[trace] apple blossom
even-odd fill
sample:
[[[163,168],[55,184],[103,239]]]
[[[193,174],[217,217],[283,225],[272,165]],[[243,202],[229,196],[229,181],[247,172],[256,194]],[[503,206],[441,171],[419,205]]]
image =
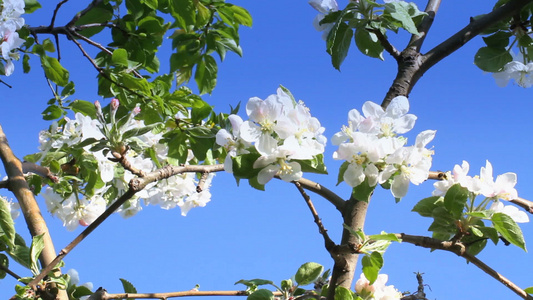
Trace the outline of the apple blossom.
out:
[[[377,300],[386,300],[401,299],[403,295],[392,285],[385,285],[388,280],[388,275],[384,274],[379,274],[375,282],[372,285],[362,272],[361,273],[360,278],[356,281],[355,288],[356,293],[364,300],[368,300],[372,299]]]
[[[334,25],[333,23],[323,24],[321,26],[320,22],[324,19],[325,15],[331,12],[338,11],[338,5],[336,0],[310,0],[309,3],[312,7],[318,11],[319,13],[313,21],[313,25],[317,31],[324,31],[321,39],[326,40],[329,33]]]
[[[529,218],[526,212],[523,211],[512,205],[505,205],[500,201],[496,201],[492,203],[492,204],[489,208],[490,211],[503,213],[505,214],[512,218],[515,222],[520,223],[525,223],[529,222]]]
[[[515,83],[522,87],[527,88],[533,86],[533,62],[525,64],[520,61],[515,60],[510,62],[506,64],[501,72],[492,73],[498,86],[505,87],[512,78],[515,82]]]

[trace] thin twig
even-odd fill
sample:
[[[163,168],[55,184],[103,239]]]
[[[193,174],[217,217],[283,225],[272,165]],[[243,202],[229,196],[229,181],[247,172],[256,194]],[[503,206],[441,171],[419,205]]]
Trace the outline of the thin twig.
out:
[[[54,10],[50,25],[47,27],[52,28],[54,27],[57,14],[61,6],[65,3],[69,1],[70,0],[63,0],[57,4],[55,9]]]
[[[311,200],[309,196],[302,187],[302,186],[299,182],[295,181],[294,184],[297,188],[304,199],[310,210],[312,215],[313,215],[314,221],[317,225],[319,230],[319,233],[323,236],[326,250],[331,251],[336,245],[333,241],[329,236]]]
[[[0,265],[0,270],[1,270],[16,279],[19,280],[21,277],[15,273],[5,266],[1,264]]]
[[[71,38],[72,40],[78,47],[82,53],[90,62],[100,75],[109,81],[116,85],[120,87],[141,98],[148,98],[146,95],[140,94],[137,92],[112,79],[108,74],[104,72],[102,68],[98,66],[95,60],[88,54],[80,43],[76,40],[71,32],[68,32],[68,34]]]
[[[119,153],[115,151],[111,151],[113,158],[109,158],[111,161],[120,163],[124,169],[129,171],[133,174],[140,177],[144,177],[145,176],[145,172],[132,166],[130,162],[127,160],[126,156]]]
[[[401,56],[401,52],[394,47],[390,42],[382,33],[379,29],[374,29],[376,30],[368,30],[373,33],[374,33],[383,47],[394,59],[398,60]]]
[[[402,233],[395,235],[404,242],[410,243],[424,248],[444,250],[454,253],[464,258],[468,261],[475,265],[489,275],[503,284],[524,299],[531,300],[533,299],[533,297],[529,295],[522,289],[505,277],[484,263],[476,257],[468,253],[464,244],[460,242],[443,241],[433,238],[422,236],[407,235],[407,234]]]
[[[134,178],[130,181],[128,190],[114,202],[92,223],[71,242],[64,248],[60,252],[51,263],[47,264],[41,271],[28,285],[33,288],[69,253],[82,241],[124,203],[131,198],[138,192],[145,188],[150,183],[158,181],[179,174],[191,172],[218,172],[224,170],[224,164],[218,164],[216,165],[195,165],[175,166],[169,165],[147,174],[143,177],[138,177]]]
[[[333,192],[327,188],[318,183],[305,178],[300,178],[297,182],[302,185],[302,187],[317,194],[321,196],[327,200],[332,204],[333,204],[338,211],[342,212],[344,206],[346,201]]]
[[[89,12],[89,11],[102,2],[104,1],[102,0],[93,0],[85,9],[80,12],[79,12],[67,23],[66,27],[71,27],[83,16]]]
[[[203,191],[204,187],[205,184],[209,175],[209,173],[207,172],[203,172],[200,178],[200,179],[196,188],[196,192],[199,193],[201,193]]]

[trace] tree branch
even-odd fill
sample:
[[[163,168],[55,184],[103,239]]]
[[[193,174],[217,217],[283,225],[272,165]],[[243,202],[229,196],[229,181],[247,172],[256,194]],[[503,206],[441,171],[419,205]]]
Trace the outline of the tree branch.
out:
[[[53,243],[46,224],[41,214],[40,209],[30,188],[24,177],[22,164],[18,158],[13,154],[1,125],[0,126],[0,156],[7,174],[11,190],[17,199],[22,211],[25,220],[31,235],[34,236],[43,235],[43,239],[44,247],[39,258],[42,266],[50,265],[56,255]],[[63,291],[57,295],[62,299],[68,299],[67,294]],[[61,275],[60,271],[57,271],[56,275]],[[45,275],[51,271],[50,269]]]
[[[533,0],[511,0],[504,5],[481,17],[470,22],[467,26],[440,44],[435,47],[422,57],[422,61],[420,69],[417,73],[421,73],[417,77],[415,81],[419,78],[431,67],[464,45],[473,38],[492,25],[504,19],[511,17],[519,11],[526,5],[533,2]]]
[[[164,299],[181,297],[198,296],[248,296],[249,294],[245,291],[203,291],[192,290],[188,291],[177,292],[161,293],[138,293],[134,294],[132,293],[112,294],[108,294],[101,298],[102,300],[115,299]],[[281,296],[281,292],[274,292],[273,294],[276,296]]]
[[[314,220],[314,221],[317,225],[319,230],[319,233],[323,236],[326,250],[331,253],[332,249],[336,246],[332,239],[331,239],[327,233],[327,231],[318,215],[318,214],[310,198],[302,187],[302,185],[298,182],[294,182],[295,185],[304,199],[310,210],[313,216]]]
[[[464,258],[468,261],[475,265],[489,275],[503,284],[524,299],[531,300],[533,299],[533,297],[529,295],[523,290],[508,279],[484,263],[476,257],[467,253],[465,245],[460,242],[445,241],[423,236],[408,235],[403,233],[395,235],[400,239],[405,242],[418,246],[431,249],[436,249],[448,251]]]
[[[129,183],[129,189],[106,209],[101,215],[82,232],[70,243],[64,248],[60,252],[46,267],[42,269],[40,274],[35,277],[28,285],[33,288],[71,251],[104,221],[123,204],[134,196],[138,192],[145,188],[149,184],[153,182],[168,178],[175,175],[190,172],[196,173],[199,172],[218,172],[224,170],[224,164],[218,164],[216,165],[197,165],[175,166],[169,165],[147,174],[143,177],[137,177],[132,179]]]
[[[397,60],[400,58],[401,52],[396,49],[390,42],[381,32],[380,30],[376,29],[374,30],[370,30],[368,31],[374,33],[380,42],[380,43],[383,47],[393,58]]]
[[[418,52],[419,52],[426,37],[428,32],[432,25],[435,17],[440,5],[441,0],[429,0],[426,6],[425,11],[428,15],[425,17],[417,28],[419,33],[418,35],[412,35],[409,43],[409,47],[413,47]]]
[[[317,194],[321,196],[327,200],[334,205],[336,209],[342,212],[343,208],[345,205],[346,201],[330,190],[320,184],[304,178],[297,181],[302,187]]]

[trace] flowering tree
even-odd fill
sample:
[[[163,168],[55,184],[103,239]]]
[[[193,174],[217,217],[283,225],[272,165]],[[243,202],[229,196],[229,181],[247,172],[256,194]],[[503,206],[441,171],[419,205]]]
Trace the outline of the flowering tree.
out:
[[[193,78],[200,94],[211,93],[217,84],[218,61],[223,61],[228,51],[241,55],[239,28],[252,25],[251,16],[245,8],[221,1],[159,0],[104,1],[94,0],[65,24],[57,25],[56,20],[67,0],[57,3],[48,26],[25,25],[24,15],[39,10],[37,1],[2,1],[1,44],[3,72],[7,77],[21,68],[27,73],[37,58],[53,95],[42,117],[51,122],[49,128],[39,133],[39,152],[25,156],[22,163],[11,151],[4,134],[0,129],[0,154],[8,177],[0,186],[13,192],[18,201],[0,200],[0,276],[20,277],[10,270],[9,262],[21,264],[29,270],[13,291],[14,299],[77,299],[91,295],[90,299],[151,298],[164,299],[187,295],[246,295],[253,300],[280,298],[377,299],[426,299],[421,274],[417,275],[419,286],[417,293],[403,294],[387,283],[389,277],[381,273],[384,252],[392,242],[402,242],[455,253],[501,282],[522,298],[528,299],[532,289],[523,290],[477,257],[489,242],[500,245],[510,244],[526,250],[525,241],[518,223],[528,222],[532,203],[517,196],[515,172],[495,176],[488,160],[478,175],[470,176],[467,161],[447,172],[431,170],[433,151],[430,144],[437,134],[434,130],[420,131],[412,143],[404,136],[414,128],[417,117],[411,113],[408,97],[418,80],[433,66],[480,34],[486,44],[475,55],[474,62],[481,70],[492,73],[498,85],[506,86],[510,80],[523,87],[531,87],[530,22],[533,1],[520,0],[498,1],[493,10],[470,20],[464,28],[425,53],[421,49],[441,2],[432,0],[421,11],[416,4],[399,1],[350,1],[342,10],[334,0],[309,2],[319,13],[314,23],[324,39],[333,67],[339,69],[346,58],[353,39],[358,50],[368,56],[382,59],[385,51],[397,61],[397,76],[380,105],[370,101],[347,113],[347,124],[338,132],[328,138],[322,123],[311,114],[312,109],[296,99],[284,85],[265,99],[252,97],[243,105],[245,113],[240,113],[239,105],[227,112],[219,112],[185,85]],[[322,265],[310,262],[302,265],[293,277],[278,284],[266,279],[240,280],[246,291],[203,292],[196,289],[184,292],[141,294],[127,281],[123,281],[126,294],[113,293],[79,284],[75,270],[62,275],[63,259],[114,212],[126,218],[136,215],[143,206],[154,205],[166,209],[179,207],[184,216],[193,208],[205,206],[211,199],[210,186],[217,171],[262,191],[274,178],[295,186],[308,206],[332,261],[331,271],[325,271]],[[428,179],[435,180],[434,191],[415,205],[413,211],[432,220],[431,237],[396,233],[365,234],[363,230],[368,207],[375,189],[388,189],[397,202],[407,195],[410,182],[417,186]],[[95,101],[73,100],[76,84],[60,59],[62,44],[73,45],[92,67],[97,77],[98,95],[107,100]],[[47,211],[62,221],[68,231],[86,225],[82,233],[57,254],[43,218],[33,195],[43,195]],[[336,148],[332,158],[341,161],[340,169],[329,172],[338,175],[338,183],[350,186],[351,194],[342,196],[316,182],[306,179],[304,173],[327,174],[323,153],[329,142]],[[306,190],[324,199],[339,212],[342,220],[342,236],[338,242],[331,238]],[[24,241],[13,225],[19,205],[32,236],[32,241]],[[411,39],[405,49],[399,51],[389,39],[388,33],[406,31]],[[167,36],[174,52],[168,58],[157,55]],[[162,60],[170,59],[170,72],[165,74],[159,69]],[[360,255],[363,273],[354,281],[355,269]],[[93,56],[86,47],[98,49]]]

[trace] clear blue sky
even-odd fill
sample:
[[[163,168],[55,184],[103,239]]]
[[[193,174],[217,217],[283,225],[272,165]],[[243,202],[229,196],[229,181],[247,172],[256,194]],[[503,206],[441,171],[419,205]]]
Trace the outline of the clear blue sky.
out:
[[[277,281],[291,277],[301,264],[312,260],[331,268],[332,262],[304,201],[293,186],[284,182],[274,181],[268,184],[265,192],[253,190],[244,182],[237,188],[230,174],[218,173],[214,180],[212,201],[204,208],[196,208],[183,218],[178,210],[167,211],[148,206],[136,216],[125,220],[116,215],[110,218],[65,259],[66,267],[79,270],[81,282],[90,281],[97,287],[102,286],[112,293],[122,292],[119,277],[131,281],[140,292],[164,292],[189,290],[199,283],[201,290],[230,290],[243,288],[232,284],[241,279],[263,278]],[[213,95],[206,98],[217,110],[227,112],[240,101],[244,105],[249,98],[255,96],[262,98],[274,93],[279,84],[288,87],[297,98],[303,100],[326,129],[328,139],[346,123],[348,111],[370,100],[380,103],[395,76],[396,64],[386,53],[384,62],[366,57],[353,49],[338,73],[331,65],[320,34],[311,25],[316,12],[304,1],[237,1],[231,2],[249,9],[254,19],[253,29],[241,29],[241,41],[245,56],[228,55],[226,61],[219,65],[219,81]],[[485,74],[473,64],[474,53],[484,44],[478,37],[429,71],[419,82],[410,96],[411,112],[419,116],[411,137],[426,129],[435,129],[433,170],[450,170],[464,159],[470,162],[472,175],[477,174],[487,158],[493,163],[495,175],[511,171],[518,173],[518,193],[522,198],[533,199],[532,144],[533,112],[532,91],[513,85],[499,89],[490,74]],[[416,291],[417,283],[413,272],[423,272],[429,299],[514,299],[515,294],[478,269],[453,254],[439,251],[434,252],[405,243],[392,245],[385,255],[384,273],[389,274],[389,281],[402,291]],[[2,78],[14,88],[1,87],[0,123],[18,157],[37,151],[39,131],[49,125],[39,117],[51,95],[34,58],[31,74],[22,74],[22,66],[17,62],[14,76]],[[381,231],[426,235],[430,221],[410,211],[417,201],[431,195],[432,181],[418,186],[411,186],[409,195],[396,205],[389,191],[377,190],[370,206],[365,232],[372,235]],[[494,1],[478,0],[470,1],[444,0],[423,50],[426,51],[466,25],[470,17],[490,11]],[[523,288],[533,285],[529,269],[533,257],[516,247],[490,244],[479,257]],[[96,72],[73,45],[61,38],[63,62],[77,83],[75,97],[89,101],[102,100],[97,94]],[[307,176],[348,199],[350,191],[345,183],[335,187],[339,162],[330,159],[335,147],[328,143],[325,154],[330,176]],[[342,223],[340,216],[324,199],[311,195],[321,217],[334,240],[339,241]],[[43,211],[58,251],[69,243],[82,229],[67,233],[58,219]],[[42,9],[27,17],[27,23],[33,26],[48,25],[53,6],[44,2]],[[56,24],[62,25],[84,6],[71,0],[61,10]],[[14,279],[0,280],[0,298],[5,299],[13,294]],[[407,34],[392,35],[392,41],[397,48],[405,47]],[[527,243],[533,241],[532,224],[522,225]],[[28,236],[22,217],[16,220],[18,233]],[[162,56],[162,69],[168,68],[167,59]],[[425,1],[415,1],[423,9]],[[24,276],[23,269],[13,268]]]

